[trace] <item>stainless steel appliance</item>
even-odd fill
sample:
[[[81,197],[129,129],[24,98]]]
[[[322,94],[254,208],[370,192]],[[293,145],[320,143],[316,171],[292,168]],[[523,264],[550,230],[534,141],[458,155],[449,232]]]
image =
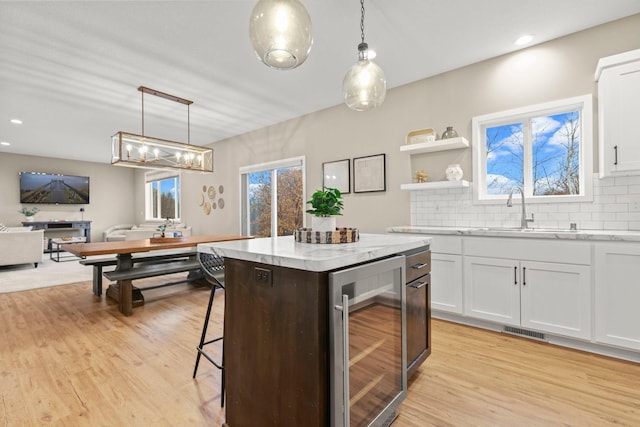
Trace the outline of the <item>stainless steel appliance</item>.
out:
[[[389,426],[396,417],[396,410],[405,397],[407,388],[406,353],[405,260],[405,256],[395,256],[383,260],[354,267],[329,274],[330,310],[330,354],[331,425],[335,427]]]

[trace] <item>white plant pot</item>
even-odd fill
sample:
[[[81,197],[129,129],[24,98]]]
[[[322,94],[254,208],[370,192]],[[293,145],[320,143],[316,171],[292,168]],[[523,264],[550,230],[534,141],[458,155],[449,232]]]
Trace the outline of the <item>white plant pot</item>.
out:
[[[32,216],[25,216],[25,222],[34,222],[34,217]]]
[[[336,218],[333,216],[326,217],[322,217],[312,216],[312,231],[323,232],[331,232],[335,231],[336,227]]]

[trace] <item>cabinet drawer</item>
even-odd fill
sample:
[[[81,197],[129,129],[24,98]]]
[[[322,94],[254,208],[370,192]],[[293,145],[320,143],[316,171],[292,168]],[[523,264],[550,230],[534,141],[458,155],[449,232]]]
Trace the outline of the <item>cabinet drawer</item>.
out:
[[[431,270],[431,251],[423,251],[417,253],[406,256],[406,282],[410,282],[430,272]]]

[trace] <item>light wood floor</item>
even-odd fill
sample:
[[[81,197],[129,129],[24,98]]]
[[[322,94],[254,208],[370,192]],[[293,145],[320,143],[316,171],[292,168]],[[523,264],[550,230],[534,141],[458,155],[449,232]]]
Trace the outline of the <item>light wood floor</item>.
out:
[[[113,302],[93,296],[90,282],[0,295],[0,426],[220,426],[225,416],[219,405],[219,371],[203,359],[196,381],[191,378],[200,330],[209,292],[208,288],[193,289],[188,285],[146,292],[146,305],[135,309],[132,317],[121,316]],[[433,353],[410,384],[409,394],[393,427],[418,426],[640,426],[640,365],[566,349],[510,336],[433,320]]]

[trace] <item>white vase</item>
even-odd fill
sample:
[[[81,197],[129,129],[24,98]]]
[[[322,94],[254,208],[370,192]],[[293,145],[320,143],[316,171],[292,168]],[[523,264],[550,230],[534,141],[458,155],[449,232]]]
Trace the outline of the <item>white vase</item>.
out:
[[[335,216],[324,217],[312,216],[312,231],[321,232],[331,232],[335,231],[336,227],[336,220]]]
[[[449,181],[457,181],[462,179],[463,175],[463,171],[460,166],[459,164],[450,164],[446,169],[445,171],[446,177]]]

